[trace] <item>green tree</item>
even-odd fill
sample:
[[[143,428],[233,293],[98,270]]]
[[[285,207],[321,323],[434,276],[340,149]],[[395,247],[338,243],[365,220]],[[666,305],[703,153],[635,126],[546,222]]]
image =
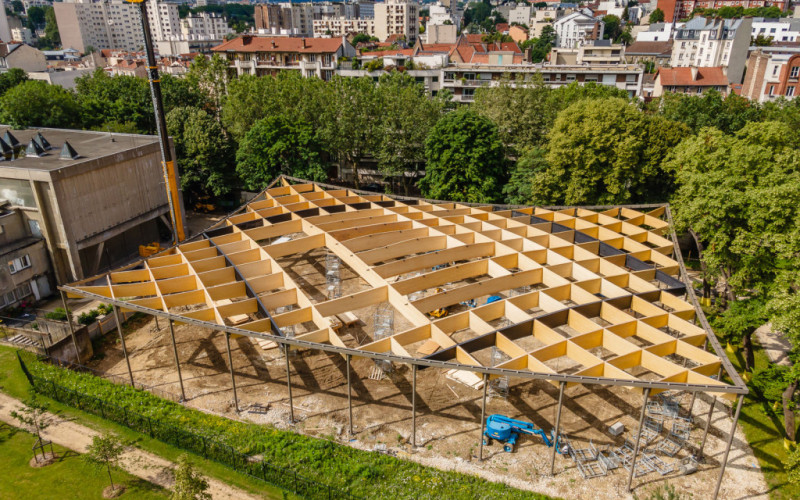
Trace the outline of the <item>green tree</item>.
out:
[[[498,86],[479,88],[475,94],[475,100],[472,106],[475,111],[491,120],[497,125],[499,136],[510,155],[517,156],[523,150],[546,143],[546,136],[555,119],[558,110],[549,101],[552,91],[544,82],[540,74],[535,74],[531,81],[525,83],[521,75],[515,81],[503,80]],[[514,110],[513,114],[508,110]]]
[[[352,42],[354,46],[360,43],[365,43],[369,42],[371,38],[370,35],[363,33],[359,33],[354,36]]]
[[[619,17],[615,15],[607,15],[602,18],[604,25],[603,38],[613,40],[611,41],[616,41],[622,33],[622,26],[621,21]]]
[[[47,416],[48,408],[47,404],[41,401],[35,396],[33,396],[22,403],[22,407],[19,411],[13,410],[10,413],[11,417],[17,420],[23,425],[34,428],[38,440],[41,441],[41,432],[45,430],[49,427],[50,423]]]
[[[379,125],[378,141],[375,154],[378,161],[378,169],[387,177],[400,176],[404,189],[404,194],[408,195],[410,186],[416,178],[416,173],[425,161],[425,141],[430,131],[441,115],[443,104],[441,100],[428,98],[422,85],[405,73],[393,72],[381,77],[377,90],[382,116]],[[414,172],[413,178],[405,174]]]
[[[284,174],[316,181],[327,181],[327,173],[321,157],[321,148],[319,140],[312,126],[307,123],[289,118],[286,114],[280,114],[261,119],[249,130],[240,143],[236,156],[236,169],[243,184],[247,189],[258,191],[264,188],[279,175]]]
[[[181,179],[181,186],[187,194],[198,197],[208,194],[215,196],[222,196],[230,192],[233,184],[233,148],[219,121],[202,109],[192,107],[174,108],[166,115],[167,129],[174,142]]]
[[[41,45],[53,48],[59,47],[61,43],[55,12],[53,7],[46,7],[45,14],[45,36],[40,45]]]
[[[419,183],[423,196],[434,199],[484,203],[498,202],[501,198],[502,187],[507,177],[503,146],[498,136],[497,128],[492,121],[468,108],[461,108],[443,116],[434,127],[428,137],[425,147],[427,160],[426,174]]]
[[[31,6],[27,11],[27,27],[32,31],[34,31],[45,24],[46,20],[45,13],[45,8],[38,6]]]
[[[776,122],[748,123],[732,136],[713,128],[704,128],[694,137],[687,137],[675,150],[666,167],[676,172],[679,187],[672,201],[676,209],[675,220],[678,231],[692,229],[704,243],[703,259],[710,272],[723,278],[728,299],[734,302],[740,294],[750,295],[753,288],[765,292],[773,285],[780,263],[795,254],[797,247],[791,248],[797,241],[797,222],[800,212],[795,201],[800,197],[800,154],[797,137],[787,125]]]
[[[713,90],[698,96],[688,96],[681,94],[667,93],[659,100],[655,100],[651,102],[652,109],[671,120],[683,122],[696,132],[704,127],[713,126],[727,133],[735,132],[743,127],[746,123],[762,120],[762,110],[758,104],[732,93],[726,97]]]
[[[121,488],[114,485],[111,473],[111,469],[117,466],[124,451],[124,446],[117,437],[109,433],[98,436],[93,436],[92,443],[82,457],[90,465],[99,470],[106,469],[110,482],[112,491]]]
[[[503,193],[505,197],[505,202],[509,204],[524,205],[533,203],[533,189],[536,176],[547,170],[546,149],[535,147],[526,151],[521,155],[514,168],[512,169],[510,179],[503,188]]]
[[[91,73],[77,79],[75,88],[81,109],[81,120],[84,127],[102,130],[113,128],[117,124],[134,124],[138,133],[155,133],[155,119],[150,91],[147,80],[138,77],[121,75],[110,76],[100,68]]]
[[[657,8],[650,14],[649,19],[649,23],[651,24],[664,22],[665,18],[665,16],[664,11],[659,8]]]
[[[788,481],[792,484],[796,484],[800,483],[800,448],[796,448],[789,453],[786,459],[783,463],[784,469],[787,473]]]
[[[745,372],[752,373],[755,365],[752,336],[756,329],[766,323],[768,319],[764,301],[755,298],[732,302],[729,308],[716,318],[714,325],[715,330],[723,333],[724,337],[730,344],[735,345],[741,342],[744,348]]]
[[[30,80],[22,83],[5,92],[0,100],[0,122],[5,123],[17,128],[34,127],[73,128],[79,123],[79,107],[74,94],[70,91],[60,86],[50,85],[42,81]]]
[[[226,59],[218,54],[214,54],[210,59],[203,55],[198,55],[192,63],[185,77],[189,84],[204,93],[214,112],[218,116],[222,109],[223,102],[226,95],[228,86],[231,80],[231,75],[229,65]]]
[[[27,73],[23,70],[19,68],[12,68],[7,71],[0,74],[0,97],[8,90],[28,80]]]
[[[329,152],[338,159],[340,167],[352,169],[356,188],[360,187],[360,177],[358,167],[364,157],[375,150],[379,137],[378,131],[382,117],[380,103],[375,86],[370,78],[350,78],[334,77],[325,88],[325,94],[328,104],[322,118],[321,136]]]
[[[185,107],[195,107],[203,109],[209,109],[210,104],[207,99],[205,94],[188,80],[184,78],[180,78],[167,74],[160,74],[161,86],[164,104],[165,114],[176,108]]]
[[[24,5],[22,1],[20,0],[14,0],[11,2],[12,10],[15,13],[23,13],[24,11]]]
[[[170,498],[172,500],[211,500],[211,496],[207,491],[209,487],[208,481],[204,478],[200,472],[196,470],[194,465],[189,459],[188,454],[183,454],[178,457],[177,466],[174,473],[175,481]]]
[[[534,203],[551,204],[610,204],[664,200],[668,197],[672,188],[672,176],[661,168],[661,163],[671,148],[678,144],[688,131],[683,125],[665,120],[651,120],[626,100],[618,98],[580,100],[559,113],[551,132],[547,156],[548,168],[535,176],[533,198]]]

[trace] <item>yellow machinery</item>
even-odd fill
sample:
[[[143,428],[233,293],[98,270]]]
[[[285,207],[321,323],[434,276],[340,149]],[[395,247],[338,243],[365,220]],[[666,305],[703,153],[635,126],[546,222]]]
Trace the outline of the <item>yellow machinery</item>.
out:
[[[161,251],[162,249],[159,242],[153,242],[148,245],[139,245],[139,255],[142,257],[148,257]]]
[[[437,319],[445,317],[449,314],[449,307],[443,307],[429,312],[430,316]],[[442,292],[445,290],[442,288],[437,288],[435,292],[437,294]]]

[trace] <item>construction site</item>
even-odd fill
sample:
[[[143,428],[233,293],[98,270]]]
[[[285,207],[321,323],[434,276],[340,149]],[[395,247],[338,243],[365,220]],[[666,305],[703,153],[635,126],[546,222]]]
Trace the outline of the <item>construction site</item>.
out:
[[[124,268],[60,288],[67,298],[111,304],[119,324],[121,312],[142,312],[126,323],[118,342],[107,342],[90,367],[205,411],[336,440],[341,444],[393,455],[443,469],[456,469],[527,490],[564,498],[629,497],[666,483],[695,498],[759,498],[767,490],[758,464],[736,424],[747,387],[731,365],[706,321],[687,276],[667,205],[615,207],[512,207],[433,201],[359,191],[283,177],[251,201],[195,237]]]

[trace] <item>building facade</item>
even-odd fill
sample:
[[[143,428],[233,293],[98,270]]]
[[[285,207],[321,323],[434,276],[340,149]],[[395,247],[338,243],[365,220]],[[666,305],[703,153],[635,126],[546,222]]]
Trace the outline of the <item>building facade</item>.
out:
[[[789,5],[789,0],[657,0],[657,7],[663,11],[665,16],[665,22],[675,22],[690,17],[692,12],[697,8],[710,9],[719,9],[723,7],[741,7],[745,9],[761,7],[778,7],[781,11],[785,11]]]
[[[655,79],[653,97],[659,97],[668,92],[692,95],[700,95],[710,90],[714,90],[724,95],[728,95],[729,85],[728,78],[723,67],[680,67],[678,68],[660,68]]]
[[[556,35],[556,46],[562,48],[575,48],[595,40],[599,40],[603,39],[604,25],[603,21],[580,12],[574,12],[554,22],[553,25]]]
[[[800,78],[800,47],[760,47],[749,54],[746,73],[742,88],[742,96],[758,102],[766,102],[781,98],[790,100],[795,98],[800,90],[798,86]]]
[[[355,34],[363,33],[371,36],[375,36],[375,23],[374,19],[366,19],[341,17],[340,18],[313,20],[313,36],[318,38],[325,37],[340,37]]]
[[[161,165],[161,155],[157,137],[57,129],[13,130],[3,127],[0,132],[4,142],[12,150],[0,164],[0,198],[9,202],[11,208],[20,210],[33,234],[41,234],[45,241],[58,285],[94,275],[100,268],[121,264],[137,256],[139,245],[162,240],[161,235],[168,237],[168,206]],[[65,156],[62,150],[67,141],[71,145]],[[40,141],[39,131],[46,142]],[[31,143],[38,142],[38,148]]]
[[[387,0],[384,2],[375,4],[375,35],[379,40],[383,41],[392,35],[397,35],[405,37],[406,42],[410,45],[416,42],[419,35],[419,4],[412,0]]]
[[[44,239],[35,221],[26,217],[25,211],[12,207],[10,202],[0,201],[0,310],[31,300],[38,300],[49,295],[54,288],[49,258]]]
[[[743,75],[751,34],[752,18],[732,19],[718,19],[708,20],[702,17],[696,17],[685,23],[676,27],[670,65],[674,67],[714,67],[719,66],[726,67],[728,77],[732,83],[740,83]]]
[[[45,54],[41,51],[28,45],[19,43],[8,43],[0,42],[0,72],[14,68],[18,68],[28,72],[37,72],[47,70],[47,62]]]

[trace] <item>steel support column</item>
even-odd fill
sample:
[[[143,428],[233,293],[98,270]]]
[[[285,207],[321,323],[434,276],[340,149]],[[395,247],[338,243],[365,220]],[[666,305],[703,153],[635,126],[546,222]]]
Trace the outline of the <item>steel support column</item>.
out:
[[[173,322],[170,318],[169,323],[169,327],[171,338],[172,345],[180,387],[181,393],[181,401],[186,401],[185,393],[179,359],[174,332]]]
[[[235,409],[237,413],[239,412],[238,397],[236,385],[235,380],[234,368],[232,358],[230,343],[230,334],[226,332],[225,334],[227,353],[232,383],[233,392]]]
[[[717,398],[718,397],[714,396],[710,405],[704,429],[703,437],[701,443],[698,454],[701,459],[704,455],[704,448],[708,434],[712,418],[712,415],[715,408]]]
[[[135,386],[128,354],[126,346],[119,314],[119,308],[116,306],[112,306],[114,314],[121,345],[127,366],[127,368],[129,375],[131,384],[134,388]]]
[[[564,392],[566,383],[561,381],[560,386],[558,404],[555,423],[555,427],[553,437],[553,448],[551,456],[551,466],[550,475],[553,476],[554,474],[554,470],[555,460],[559,442],[558,438],[560,430],[560,419],[562,407],[563,399]]]
[[[417,382],[417,365],[412,364],[412,441],[412,447],[416,448],[416,398],[417,392],[416,388]]]
[[[481,432],[479,438],[479,461],[483,461],[483,456],[482,452],[483,448],[484,436],[486,421],[486,404],[488,384],[489,384],[488,378],[488,374],[483,374],[483,397],[482,401],[481,424]]]
[[[66,294],[62,291],[60,291],[63,306],[66,313],[69,328],[72,340],[72,342],[76,352],[76,358],[77,364],[81,364],[82,362],[75,334],[74,326],[72,320],[72,316],[71,311],[67,308]]]
[[[347,382],[348,408],[348,417],[349,431],[351,436],[354,434],[353,429],[352,401],[351,380],[351,355],[347,353],[346,358]]]
[[[291,379],[290,375],[289,352],[289,345],[284,343],[284,352],[288,391],[290,412],[290,424],[295,422],[293,406],[293,401]]]
[[[718,496],[721,484],[726,467],[729,454],[740,414],[744,398],[744,395],[740,395],[739,399],[728,438],[725,452],[721,463],[721,467],[714,492],[713,499],[716,500]]]
[[[638,430],[634,449],[634,453],[631,464],[631,468],[627,487],[627,491],[631,491],[632,481],[634,476],[637,458],[640,445],[640,441],[643,427],[643,422],[645,417],[648,399],[649,398],[650,388],[646,388],[644,391],[644,395],[643,406],[641,411]]]

